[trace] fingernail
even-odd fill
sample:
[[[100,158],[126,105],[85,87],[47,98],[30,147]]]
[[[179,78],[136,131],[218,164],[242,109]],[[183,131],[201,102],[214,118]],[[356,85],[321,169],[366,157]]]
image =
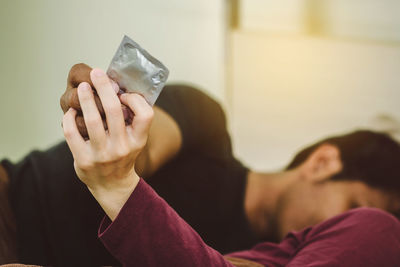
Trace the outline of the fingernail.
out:
[[[106,74],[100,69],[93,69],[92,72],[93,75],[98,77],[103,76]]]

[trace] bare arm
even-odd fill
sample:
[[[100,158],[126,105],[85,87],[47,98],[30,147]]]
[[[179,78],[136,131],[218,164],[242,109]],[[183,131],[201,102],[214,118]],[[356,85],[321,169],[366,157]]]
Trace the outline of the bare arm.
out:
[[[78,94],[90,140],[84,140],[77,129],[75,117],[77,113],[74,109],[68,109],[63,119],[64,135],[74,157],[74,164],[77,175],[88,188],[110,219],[115,222],[114,231],[107,227],[107,234],[103,233],[102,238],[108,250],[125,265],[158,266],[164,265],[183,266],[232,266],[221,254],[206,245],[195,231],[177,215],[167,203],[157,196],[155,192],[140,179],[135,171],[137,157],[147,141],[151,122],[153,115],[153,110],[141,95],[134,94],[124,94],[119,97],[113,91],[109,80],[105,73],[98,69],[94,69],[91,73],[91,78],[103,105],[108,126],[108,131],[104,130],[101,117],[94,100],[94,94],[87,83],[81,83],[78,88]],[[135,115],[131,124],[125,126],[120,101],[129,107]],[[133,227],[125,227],[127,224],[133,223]]]
[[[136,170],[139,175],[140,176],[145,178],[150,176],[165,164],[177,155],[182,145],[182,136],[179,128],[177,124],[171,116],[161,109],[157,107],[154,107],[154,117],[150,129],[147,144],[139,156],[136,163]]]
[[[90,77],[102,102],[108,127],[108,132],[103,127],[102,118],[96,106],[92,89],[88,83],[84,82],[78,85],[78,94],[84,119],[90,139],[86,141],[79,132],[76,123],[77,110],[70,108],[63,117],[63,127],[65,137],[74,159],[75,171],[82,182],[86,184],[89,190],[111,220],[115,218],[139,182],[139,178],[135,170],[135,163],[140,152],[146,144],[149,130],[153,116],[153,110],[141,95],[128,93],[117,96],[107,75],[101,69],[93,69],[90,73]],[[121,103],[127,105],[135,115],[131,123],[125,126]]]
[[[112,223],[106,219],[102,223],[99,230],[99,237],[108,250],[121,262],[123,266],[211,266],[215,267],[234,266],[231,262],[225,258],[218,252],[207,245],[195,231],[161,198],[157,195],[155,191],[142,180],[141,180],[136,188],[122,209],[118,216]]]

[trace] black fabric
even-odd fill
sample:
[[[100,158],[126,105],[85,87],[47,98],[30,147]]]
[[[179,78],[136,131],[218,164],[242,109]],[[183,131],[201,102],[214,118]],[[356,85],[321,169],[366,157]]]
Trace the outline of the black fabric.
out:
[[[170,85],[165,88],[156,104],[171,115],[178,124],[183,136],[183,146],[178,156],[171,162],[163,167],[154,175],[146,181],[198,232],[208,245],[223,253],[249,248],[257,242],[247,223],[244,212],[244,194],[247,178],[248,169],[233,157],[230,135],[227,130],[225,114],[220,105],[214,100],[202,92],[192,87],[177,85]]]
[[[179,85],[170,85],[165,88],[156,104],[172,116],[178,124],[183,134],[183,146],[178,156],[162,168],[154,175],[148,179],[148,183],[190,224],[196,229],[207,243],[221,252],[226,252],[248,248],[257,242],[250,231],[246,221],[243,208],[247,169],[233,157],[230,140],[226,127],[225,117],[221,108],[216,102],[196,89]],[[97,238],[97,230],[104,213],[86,187],[76,176],[73,166],[73,159],[67,144],[63,142],[44,152],[33,152],[15,166],[8,161],[1,162],[10,174],[11,202],[17,221],[18,241],[18,254],[22,263],[62,266],[85,266],[118,265],[117,261],[109,254]]]
[[[10,199],[17,223],[17,242],[18,256],[21,263],[32,264],[62,266],[85,266],[118,265],[117,261],[111,256],[97,239],[97,229],[104,213],[86,187],[76,176],[73,166],[73,160],[67,145],[63,142],[47,151],[43,152],[32,152],[22,161],[16,165],[12,166],[8,163],[2,162],[10,172]]]

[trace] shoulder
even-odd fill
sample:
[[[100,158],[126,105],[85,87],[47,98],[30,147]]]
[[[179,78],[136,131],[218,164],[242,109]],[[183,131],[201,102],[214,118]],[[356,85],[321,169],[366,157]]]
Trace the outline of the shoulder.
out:
[[[22,160],[14,164],[8,161],[3,161],[2,165],[6,167],[12,186],[19,183],[24,183],[25,185],[28,181],[49,180],[57,180],[56,177],[69,176],[74,175],[73,158],[71,153],[65,141],[63,141],[43,151],[35,150],[26,155]],[[56,181],[51,182],[55,183]]]

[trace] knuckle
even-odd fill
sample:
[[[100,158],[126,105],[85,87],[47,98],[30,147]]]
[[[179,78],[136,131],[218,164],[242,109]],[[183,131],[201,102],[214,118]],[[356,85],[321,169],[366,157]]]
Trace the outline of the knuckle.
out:
[[[63,127],[64,128],[68,127],[69,123],[70,113],[68,111],[63,115],[62,119]]]
[[[84,101],[91,101],[93,98],[93,94],[88,90],[89,91],[80,92],[79,95],[79,100],[83,102]],[[74,103],[74,99],[75,98],[71,97],[70,102],[70,104]]]
[[[82,63],[79,63],[72,66],[69,72],[68,79],[68,84],[72,86],[73,87],[77,86],[77,85],[79,82],[79,74],[83,72],[86,65]]]
[[[85,119],[85,123],[87,127],[91,127],[96,126],[99,122],[98,118],[97,118],[93,116],[87,116]]]
[[[84,171],[88,171],[92,169],[94,165],[91,161],[85,159],[81,159],[77,164],[78,168]]]
[[[72,131],[71,131],[64,127],[64,135],[66,139],[70,139],[72,136]]]
[[[82,63],[78,63],[76,64],[75,64],[71,67],[70,72],[71,73],[77,72],[81,71],[81,70],[86,68],[86,64]]]
[[[149,120],[153,119],[154,115],[154,111],[153,108],[150,107],[149,106],[145,112],[145,114],[148,120],[149,118]]]
[[[64,113],[68,110],[68,101],[66,99],[65,93],[66,94],[65,92],[60,98],[60,105]]]
[[[78,86],[80,82],[84,81],[91,82],[89,77],[89,73],[91,69],[89,66],[83,63],[79,63],[72,66],[69,72],[68,78],[67,80],[68,88],[72,87],[73,88]]]
[[[109,84],[109,80],[107,76],[108,75],[104,75],[102,70],[95,68],[91,70],[90,75],[93,82],[96,83],[97,89],[102,89],[108,82]],[[101,75],[95,75],[94,76],[94,71],[95,71],[99,74],[101,73]]]
[[[65,113],[64,114],[62,118],[63,125],[64,124],[66,124],[68,119],[68,111]]]
[[[77,88],[73,88],[75,89],[70,89],[69,95],[67,100],[70,107],[79,108],[80,108],[79,98],[78,95]]]
[[[109,162],[110,161],[110,157],[109,153],[107,153],[103,150],[101,150],[96,152],[96,163],[99,165],[103,165]]]
[[[151,110],[146,110],[144,111],[139,115],[137,119],[139,119],[137,120],[143,123],[147,123],[151,122],[154,116],[154,112]]]
[[[141,141],[136,141],[133,145],[132,143],[132,148],[136,151],[141,151],[144,147],[146,143]]]
[[[121,106],[117,104],[112,103],[105,105],[105,108],[110,115],[114,116],[119,115],[122,111]]]
[[[66,126],[64,122],[63,127],[63,129],[64,135],[66,139],[70,139],[73,135],[73,132],[70,127]]]
[[[128,150],[127,146],[124,146],[124,147],[117,150],[116,155],[117,157],[121,159],[122,158],[123,158],[127,157],[130,153],[129,148]]]
[[[129,145],[124,142],[119,142],[118,144],[114,145],[112,153],[110,153],[115,160],[119,160],[124,158],[128,156],[130,153],[130,149]]]
[[[136,138],[131,144],[131,150],[140,150],[146,146],[147,142],[147,137],[144,137],[140,138]]]

